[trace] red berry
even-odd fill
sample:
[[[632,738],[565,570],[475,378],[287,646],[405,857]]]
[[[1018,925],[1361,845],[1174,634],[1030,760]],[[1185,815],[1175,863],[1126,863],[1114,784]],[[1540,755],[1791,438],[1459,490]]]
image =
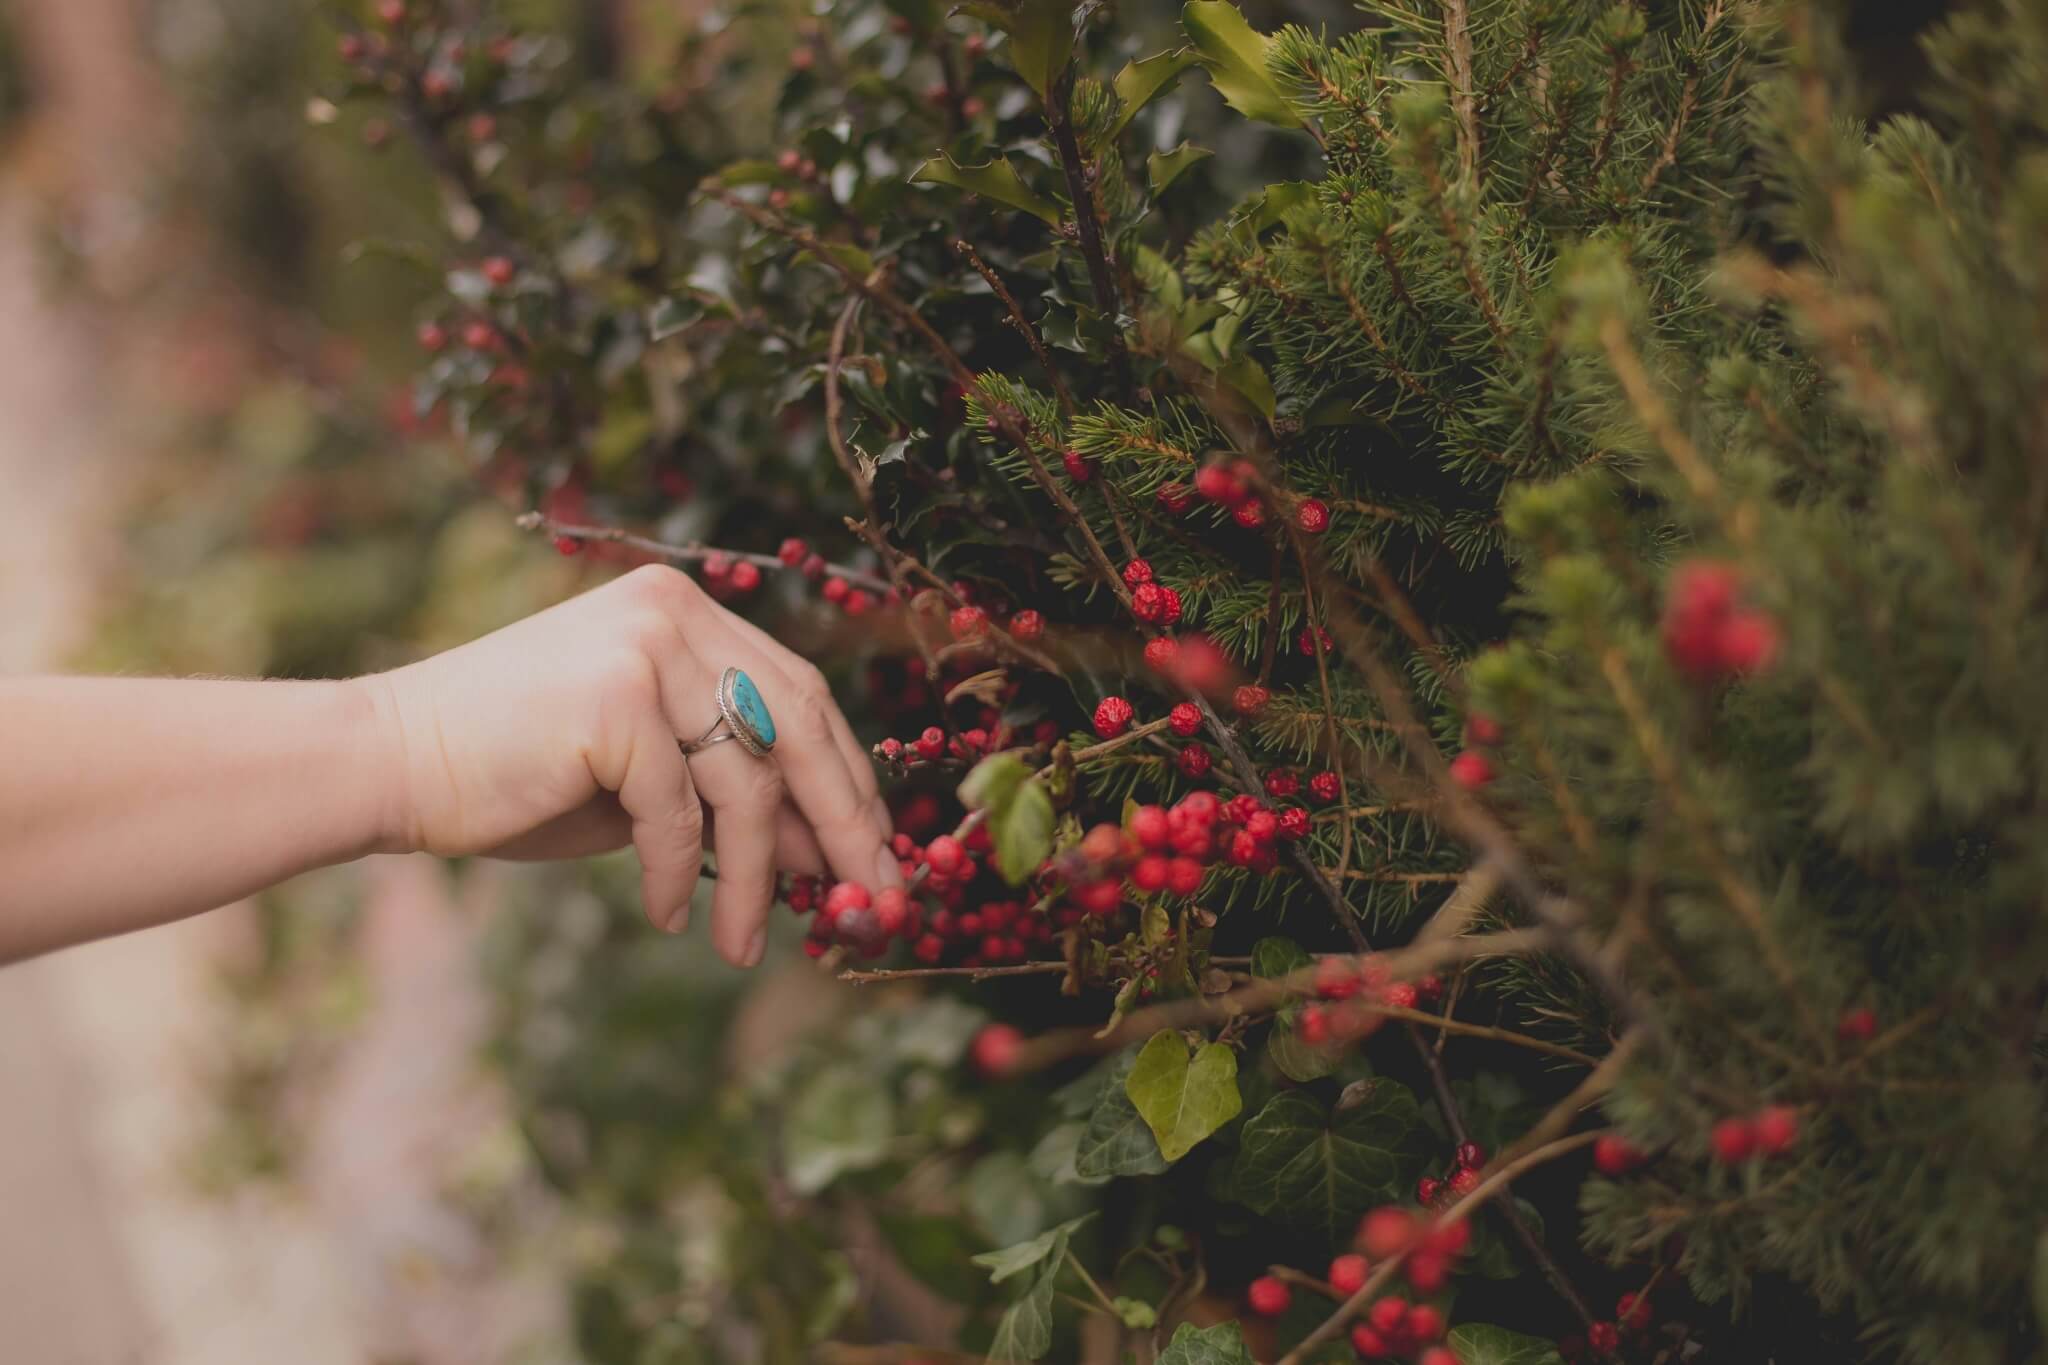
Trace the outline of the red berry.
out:
[[[1433,1342],[1442,1336],[1446,1325],[1441,1311],[1431,1305],[1419,1304],[1410,1307],[1405,1317],[1404,1326],[1405,1335],[1415,1343]]]
[[[901,741],[893,737],[887,737],[876,746],[878,754],[886,761],[895,762],[900,760],[905,747]],[[896,849],[896,855],[900,858],[908,855],[909,836],[898,834],[895,841],[901,846]]]
[[[974,1066],[981,1074],[992,1079],[1005,1077],[1014,1072],[1021,1058],[1025,1040],[1019,1030],[1007,1024],[993,1023],[983,1027],[971,1043],[971,1055]]]
[[[1044,628],[1044,619],[1041,613],[1032,609],[1026,609],[1018,612],[1009,619],[1008,628],[1013,638],[1026,643],[1034,642],[1043,636]]]
[[[1298,806],[1290,806],[1280,812],[1278,818],[1279,833],[1284,837],[1291,840],[1297,840],[1307,837],[1311,830],[1312,824],[1311,819],[1306,809]]]
[[[355,34],[344,34],[337,41],[337,52],[342,61],[353,64],[361,61],[365,55],[366,46],[362,38]]]
[[[1499,744],[1505,735],[1500,722],[1491,716],[1484,713],[1475,712],[1468,716],[1466,730],[1472,743],[1491,746]]]
[[[1329,527],[1330,513],[1328,506],[1320,500],[1310,498],[1302,501],[1295,509],[1295,523],[1299,530],[1312,535],[1321,534]]]
[[[1718,1121],[1712,1129],[1711,1142],[1714,1159],[1724,1165],[1739,1165],[1753,1154],[1757,1141],[1757,1135],[1752,1125],[1746,1118],[1730,1117]]]
[[[1129,824],[1130,832],[1142,848],[1151,851],[1162,851],[1168,846],[1170,839],[1170,821],[1165,809],[1156,805],[1141,806],[1133,812]]]
[[[1459,1145],[1456,1151],[1456,1159],[1460,1165],[1475,1169],[1483,1168],[1486,1162],[1486,1152],[1479,1144],[1468,1141]]]
[[[1158,625],[1171,626],[1180,621],[1183,613],[1183,607],[1180,595],[1175,588],[1161,585],[1161,605]]]
[[[1418,1181],[1416,1195],[1419,1203],[1425,1206],[1433,1205],[1442,1192],[1443,1184],[1438,1178],[1423,1176]]]
[[[1717,639],[1717,650],[1721,666],[1729,673],[1742,675],[1766,672],[1775,661],[1780,645],[1780,634],[1775,619],[1760,612],[1750,611],[1735,614],[1722,625]]]
[[[1859,1006],[1848,1009],[1839,1018],[1837,1028],[1838,1038],[1846,1042],[1866,1042],[1876,1035],[1877,1023],[1876,1016],[1872,1008]]]
[[[1135,585],[1132,594],[1132,613],[1141,621],[1150,624],[1157,624],[1165,614],[1166,591],[1159,585],[1151,582],[1143,582]]]
[[[936,759],[942,755],[945,748],[945,734],[938,726],[926,727],[915,742],[915,746],[921,758],[928,761]]]
[[[1319,1046],[1328,1041],[1331,1031],[1328,1012],[1321,1007],[1311,1005],[1303,1008],[1296,1018],[1296,1032],[1302,1041],[1312,1046]]]
[[[1077,449],[1069,447],[1062,451],[1062,462],[1069,478],[1076,483],[1088,483],[1093,475],[1093,467],[1090,461]]]
[[[945,947],[944,940],[934,933],[927,933],[918,938],[912,949],[913,956],[921,962],[930,965],[938,963],[943,956]]]
[[[1253,1281],[1248,1288],[1247,1296],[1249,1304],[1253,1311],[1261,1316],[1276,1317],[1286,1312],[1291,1302],[1291,1292],[1284,1282],[1272,1276],[1263,1276]]]
[[[940,835],[932,840],[926,849],[925,860],[935,874],[947,878],[958,871],[965,857],[964,851],[958,840],[951,835]]]
[[[849,616],[859,616],[865,614],[873,604],[873,599],[869,593],[862,589],[855,588],[849,591],[841,604],[842,610]]]
[[[1791,1107],[1781,1105],[1768,1107],[1755,1116],[1753,1124],[1757,1148],[1766,1157],[1777,1156],[1789,1149],[1798,1138],[1799,1122],[1797,1111]]]
[[[1193,492],[1188,486],[1177,482],[1173,482],[1161,486],[1156,495],[1157,499],[1169,513],[1176,515],[1184,514],[1192,504]]]
[[[801,153],[793,148],[785,148],[777,155],[777,165],[779,170],[786,174],[794,175],[798,173],[803,160]]]
[[[1156,672],[1164,674],[1172,672],[1178,663],[1179,651],[1178,643],[1170,636],[1161,636],[1148,641],[1143,651],[1143,658],[1146,666]]]
[[[433,322],[421,323],[416,335],[417,342],[421,349],[429,353],[437,353],[445,348],[449,339],[447,330],[440,324]]]
[[[1186,819],[1206,827],[1212,824],[1221,816],[1222,804],[1213,792],[1197,791],[1189,794],[1181,799],[1174,809]]]
[[[1644,1154],[1625,1139],[1617,1135],[1605,1134],[1596,1140],[1593,1150],[1595,1166],[1602,1173],[1611,1177],[1623,1175],[1639,1166],[1644,1159]]]
[[[1393,1354],[1392,1347],[1387,1340],[1367,1323],[1361,1322],[1353,1325],[1350,1336],[1355,1351],[1362,1357],[1369,1359],[1386,1357]]]
[[[838,604],[844,601],[850,590],[850,586],[844,579],[835,576],[826,580],[820,592],[827,602]]]
[[[988,628],[988,614],[979,606],[965,605],[952,610],[949,620],[950,629],[955,639],[965,640],[980,637]]]
[[[1262,501],[1254,497],[1240,502],[1233,510],[1233,517],[1239,526],[1248,529],[1256,529],[1263,526],[1266,520],[1266,510]]]
[[[1198,745],[1188,745],[1181,750],[1176,761],[1179,772],[1191,780],[1198,780],[1203,777],[1210,771],[1212,764],[1211,757],[1206,749]]]
[[[1135,589],[1141,584],[1154,582],[1154,574],[1149,562],[1142,558],[1134,558],[1127,563],[1122,572],[1122,576],[1126,586]]]
[[[888,887],[877,893],[874,899],[874,910],[878,929],[884,937],[893,938],[902,931],[911,916],[907,893],[900,887]]]
[[[785,539],[778,548],[777,557],[786,567],[796,568],[809,556],[809,548],[801,538],[791,537]]]
[[[1354,1253],[1348,1253],[1335,1257],[1329,1267],[1327,1278],[1333,1289],[1342,1297],[1349,1297],[1362,1287],[1369,1273],[1369,1263],[1365,1257]]]
[[[1322,771],[1311,777],[1308,784],[1311,795],[1318,801],[1326,804],[1338,800],[1342,794],[1341,780],[1336,773],[1329,771]]]
[[[465,325],[462,334],[463,345],[472,350],[481,351],[493,349],[497,339],[494,329],[487,323],[480,320],[474,320]]]
[[[1310,627],[1305,625],[1297,637],[1298,652],[1305,656],[1312,656],[1331,653],[1334,643],[1330,634],[1325,628],[1318,626]]]
[[[1474,1192],[1481,1183],[1480,1173],[1473,1168],[1465,1167],[1456,1171],[1447,1182],[1447,1187],[1451,1194],[1461,1198]]]
[[[405,0],[377,0],[376,13],[380,21],[387,25],[397,25],[404,20],[406,13]]]
[[[1624,1292],[1616,1302],[1615,1317],[1622,1329],[1632,1334],[1639,1334],[1648,1330],[1652,1322],[1651,1304],[1646,1297],[1642,1298],[1631,1292]]]
[[[565,535],[554,536],[553,544],[557,551],[564,556],[574,556],[580,552],[582,542],[577,538]]]
[[[1278,769],[1266,774],[1263,780],[1263,786],[1269,796],[1279,799],[1293,796],[1300,790],[1300,779],[1294,772],[1284,769]]]
[[[1491,783],[1496,775],[1493,764],[1484,753],[1477,750],[1465,750],[1455,757],[1449,765],[1450,774],[1455,784],[1468,791],[1478,791]]]
[[[800,72],[809,70],[815,65],[816,57],[814,50],[807,46],[801,46],[792,50],[787,61],[791,69]]]
[[[1331,957],[1318,960],[1313,978],[1315,992],[1321,999],[1334,1000],[1347,999],[1357,994],[1362,984],[1354,964],[1347,958]]]
[[[1122,885],[1119,879],[1112,877],[1074,887],[1071,896],[1077,906],[1088,913],[1099,916],[1109,915],[1118,908],[1122,900]]]
[[[1278,817],[1271,811],[1261,810],[1252,814],[1245,822],[1245,832],[1260,844],[1270,843],[1277,837],[1279,830]]]
[[[1447,1259],[1439,1253],[1426,1251],[1412,1254],[1404,1264],[1404,1273],[1411,1287],[1421,1294],[1433,1295],[1441,1291],[1448,1282],[1450,1268]]]
[[[1265,706],[1270,699],[1270,692],[1267,688],[1254,684],[1246,684],[1238,687],[1233,694],[1233,708],[1240,715],[1251,716]]]
[[[1373,1260],[1382,1260],[1406,1251],[1415,1236],[1415,1219],[1407,1209],[1391,1206],[1384,1206],[1365,1214],[1357,1234],[1357,1242],[1361,1250]]]
[[[1134,716],[1134,711],[1130,703],[1120,696],[1109,696],[1101,700],[1094,713],[1093,722],[1095,733],[1101,738],[1106,740],[1122,734],[1128,730]]]
[[[826,561],[817,553],[809,553],[798,568],[804,577],[812,581],[818,581],[824,578],[827,567]]]
[[[740,593],[749,592],[759,586],[762,576],[759,567],[750,561],[741,561],[733,564],[729,577],[729,583],[733,590]]]
[[[1197,471],[1194,481],[1195,492],[1211,502],[1233,503],[1243,496],[1243,487],[1223,465],[1208,465]]]
[[[1469,1244],[1471,1233],[1470,1222],[1461,1220],[1453,1222],[1438,1222],[1431,1227],[1425,1238],[1427,1250],[1446,1258],[1454,1258],[1462,1253]]]
[[[1200,709],[1192,703],[1182,702],[1174,706],[1169,714],[1169,728],[1174,734],[1183,738],[1191,737],[1201,729],[1203,721]]]
[[[1391,1337],[1399,1336],[1406,1321],[1408,1304],[1401,1297],[1389,1295],[1374,1302],[1368,1314],[1368,1320],[1373,1328],[1382,1334]]]
[[[489,283],[495,287],[502,288],[510,284],[516,276],[517,270],[515,263],[510,258],[503,256],[493,256],[484,261],[481,267],[481,272]]]
[[[1431,1347],[1419,1357],[1417,1365],[1461,1365],[1460,1359],[1452,1349],[1440,1345]]]
[[[962,42],[963,53],[970,58],[978,58],[986,51],[987,43],[985,37],[979,34],[969,34]]]
[[[1149,854],[1140,858],[1132,867],[1130,879],[1134,887],[1142,892],[1151,893],[1166,889],[1170,873],[1170,864],[1167,858],[1158,854]]]
[[[1174,894],[1182,896],[1192,895],[1198,890],[1205,875],[1202,865],[1194,859],[1186,856],[1178,856],[1169,860],[1167,871],[1167,889]]]
[[[420,87],[422,95],[428,100],[437,103],[445,100],[454,92],[454,81],[448,73],[442,70],[435,69],[429,71],[421,78]]]
[[[1611,1354],[1618,1349],[1620,1342],[1619,1330],[1614,1323],[1602,1321],[1591,1324],[1587,1332],[1587,1344],[1595,1352],[1601,1354]]]

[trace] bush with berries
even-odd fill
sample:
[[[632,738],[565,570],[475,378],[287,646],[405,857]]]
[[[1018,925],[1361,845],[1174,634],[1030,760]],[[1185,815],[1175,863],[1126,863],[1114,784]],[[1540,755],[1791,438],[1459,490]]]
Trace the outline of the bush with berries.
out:
[[[1949,20],[1927,39],[1934,78],[1909,115],[1865,117],[1835,6],[1780,0],[1360,4],[1358,15],[1264,14],[1193,0],[1172,17],[1039,0],[742,7],[689,25],[626,5],[602,51],[483,4],[338,4],[333,103],[376,145],[403,135],[444,187],[446,286],[419,320],[418,413],[448,426],[525,527],[598,572],[653,559],[682,567],[832,670],[888,781],[907,890],[790,881],[792,961],[848,984],[797,1048],[706,1102],[660,1063],[682,1005],[610,934],[572,945],[569,980],[508,992],[505,1051],[543,1167],[604,1224],[609,1252],[578,1269],[577,1328],[597,1359],[1154,1360],[1170,1365],[1798,1358],[2019,1359],[2040,1340],[2027,1294],[2047,1195],[2027,1149],[2038,1121],[2044,928],[2030,850],[2039,724],[2025,700],[2048,490],[2038,411],[2048,303],[2034,251],[2048,195],[2030,76],[2048,52],[2048,24],[2017,2]]]

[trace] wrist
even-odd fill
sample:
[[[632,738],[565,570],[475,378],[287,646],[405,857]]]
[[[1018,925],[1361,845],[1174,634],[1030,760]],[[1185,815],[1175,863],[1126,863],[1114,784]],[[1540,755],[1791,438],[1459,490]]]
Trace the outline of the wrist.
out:
[[[347,680],[339,685],[345,690],[350,719],[343,729],[353,755],[361,794],[360,824],[364,853],[406,853],[418,850],[402,711],[388,673]]]

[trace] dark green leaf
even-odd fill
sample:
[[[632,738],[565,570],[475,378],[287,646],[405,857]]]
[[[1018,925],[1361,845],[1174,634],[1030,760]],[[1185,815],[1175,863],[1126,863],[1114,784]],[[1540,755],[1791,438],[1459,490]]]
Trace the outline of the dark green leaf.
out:
[[[1125,1084],[1126,1093],[1157,1139],[1160,1152],[1169,1163],[1177,1160],[1236,1115],[1241,1108],[1235,1053],[1226,1045],[1213,1043],[1198,1047],[1191,1059],[1186,1041],[1177,1030],[1163,1030],[1152,1037],[1142,1049]]]
[[[1269,421],[1274,416],[1276,397],[1271,382],[1262,366],[1248,355],[1239,354],[1217,371],[1218,378],[1245,398]]]
[[[1033,1260],[1003,1271],[996,1279],[1035,1265],[1036,1269],[1030,1289],[1002,1315],[988,1354],[990,1362],[1025,1362],[1035,1360],[1050,1348],[1052,1328],[1051,1311],[1055,1285],[1067,1254],[1068,1239],[1086,1217],[1058,1226],[1042,1236],[1047,1242],[1042,1249],[1037,1246],[1040,1238],[1024,1245],[1031,1249]]]
[[[1370,1207],[1402,1197],[1419,1159],[1422,1116],[1413,1096],[1401,1085],[1380,1078],[1358,1102],[1332,1115],[1321,1101],[1301,1090],[1279,1094],[1243,1126],[1234,1174],[1236,1198],[1288,1225],[1318,1231],[1331,1245],[1350,1233],[1358,1218]]]
[[[947,1216],[901,1213],[883,1209],[877,1213],[878,1226],[899,1261],[913,1276],[955,1302],[971,1302],[983,1295],[983,1280],[969,1268],[979,1242],[960,1219]]]
[[[790,1186],[799,1194],[816,1194],[844,1172],[872,1167],[884,1158],[893,1130],[894,1116],[890,1093],[867,1076],[851,1068],[832,1067],[817,1073],[795,1098],[785,1118],[781,1135]]]
[[[958,12],[979,18],[1009,35],[1008,54],[1019,75],[1043,99],[1064,70],[1072,53],[1074,38],[1074,6],[1071,0],[973,0],[958,7]]]
[[[990,1283],[999,1283],[1016,1274],[1041,1264],[1058,1249],[1063,1251],[1071,1234],[1094,1216],[1092,1212],[1059,1225],[1016,1245],[971,1257],[973,1264],[987,1268],[990,1272]]]
[[[1011,163],[1001,155],[979,166],[960,166],[943,153],[924,162],[908,177],[912,183],[936,183],[962,189],[1004,205],[1030,213],[1050,225],[1058,226],[1063,216],[1059,205],[1035,193],[1026,186]]]
[[[1309,954],[1292,939],[1279,936],[1269,936],[1259,940],[1254,944],[1251,954],[1251,969],[1254,976],[1270,979],[1286,976],[1309,965],[1312,960]]]
[[[1161,1174],[1168,1166],[1151,1131],[1125,1091],[1125,1084],[1138,1056],[1134,1050],[1120,1054],[1106,1074],[1085,1131],[1076,1148],[1075,1170],[1084,1181],[1116,1176]]]

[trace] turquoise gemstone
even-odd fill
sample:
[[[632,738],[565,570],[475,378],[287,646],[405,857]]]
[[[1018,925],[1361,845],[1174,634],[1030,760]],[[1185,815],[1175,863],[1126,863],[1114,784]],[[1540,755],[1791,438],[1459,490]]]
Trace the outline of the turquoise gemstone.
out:
[[[743,670],[736,670],[731,689],[730,697],[734,712],[758,740],[763,748],[773,746],[778,732],[763,698],[749,676]]]

